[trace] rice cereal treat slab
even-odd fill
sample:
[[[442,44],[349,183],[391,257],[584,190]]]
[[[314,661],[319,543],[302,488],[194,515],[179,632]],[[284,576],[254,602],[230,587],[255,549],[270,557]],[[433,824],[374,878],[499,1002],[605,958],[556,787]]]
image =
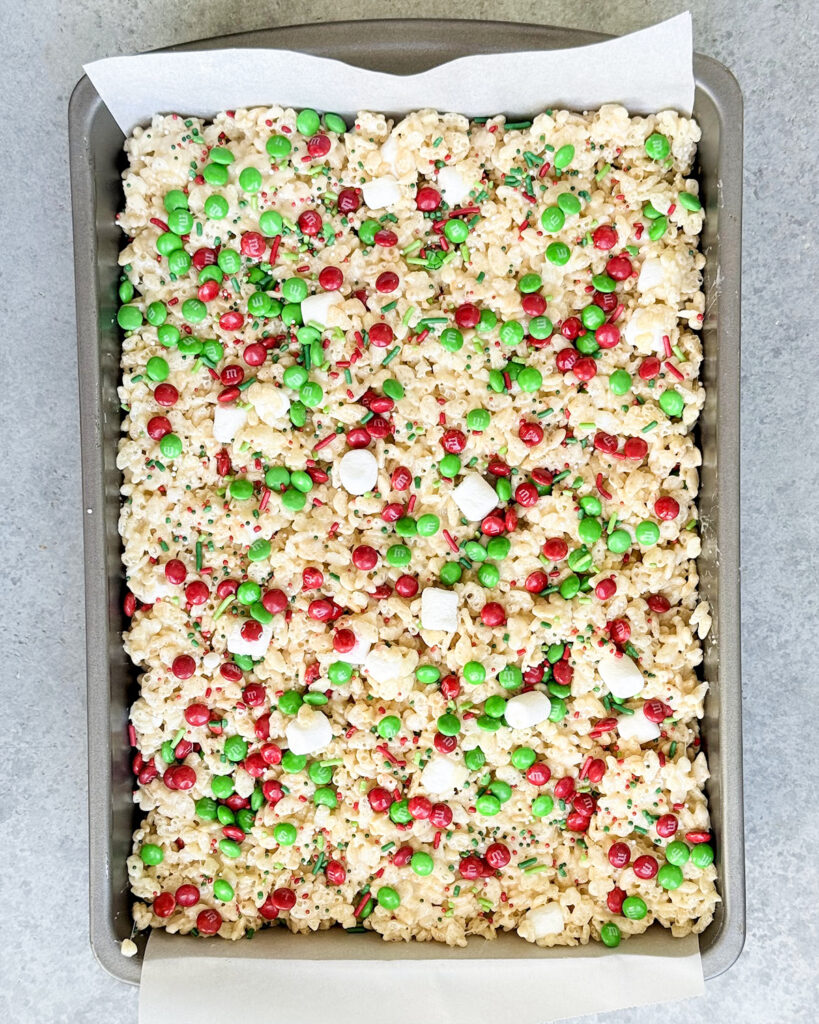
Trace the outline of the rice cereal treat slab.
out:
[[[706,927],[718,902],[698,731],[706,685],[697,673],[711,616],[696,592],[698,453],[693,434],[702,401],[700,203],[692,170],[699,127],[671,111],[640,119],[609,105],[586,115],[547,110],[525,124],[420,110],[397,122],[363,111],[350,126],[335,115],[273,107],[223,112],[211,122],[162,115],[128,139],[121,259],[123,544],[131,624],[124,643],[141,673],[131,732],[141,820],[128,863],[136,925],[236,939],[276,920],[295,932],[341,927],[454,945],[509,929],[544,947],[601,940],[611,947],[656,921],[679,936]]]

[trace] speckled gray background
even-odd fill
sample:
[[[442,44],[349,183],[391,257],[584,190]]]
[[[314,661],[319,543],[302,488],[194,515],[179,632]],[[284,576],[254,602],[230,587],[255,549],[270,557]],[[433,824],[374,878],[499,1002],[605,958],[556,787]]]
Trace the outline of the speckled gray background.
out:
[[[138,992],[106,976],[92,958],[87,937],[85,687],[83,645],[81,518],[70,219],[67,175],[66,104],[84,61],[235,31],[278,24],[390,15],[483,17],[592,28],[619,35],[680,11],[685,2],[640,2],[487,0],[403,3],[356,0],[299,4],[234,0],[0,0],[4,37],[0,210],[6,240],[0,252],[0,350],[2,354],[0,510],[6,525],[2,577],[1,841],[0,1011],[6,1024],[134,1024]],[[814,0],[694,0],[695,48],[724,62],[738,77],[746,102],[743,359],[743,576],[745,755],[749,913],[747,948],[737,965],[691,1004],[583,1018],[588,1021],[640,1024],[672,1018],[787,1024],[815,1019],[817,926],[815,761],[811,704],[817,612],[815,486],[819,482],[816,415],[819,393],[811,348],[816,334],[816,109],[819,27]]]

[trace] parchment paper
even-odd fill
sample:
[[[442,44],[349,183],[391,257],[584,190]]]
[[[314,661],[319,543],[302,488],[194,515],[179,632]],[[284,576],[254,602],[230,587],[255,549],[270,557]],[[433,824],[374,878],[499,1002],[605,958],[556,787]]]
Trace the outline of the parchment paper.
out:
[[[620,102],[636,115],[671,108],[690,116],[693,107],[692,30],[690,13],[685,13],[650,28],[610,41],[581,48],[464,57],[413,76],[399,76],[367,70],[324,58],[284,50],[244,49],[159,53],[103,59],[83,67],[125,134],[157,113],[177,113],[208,117],[222,110],[257,105],[308,106],[349,116],[362,109],[399,114],[425,107],[477,116],[506,112],[523,117],[551,106],[586,111],[607,102]]]
[[[350,936],[336,930],[297,937],[282,929],[266,930],[249,942],[197,941],[154,931],[148,942],[140,995],[140,1024],[209,1024],[239,1013],[244,1024],[364,1024],[382,1018],[390,1024],[477,1024],[494,1018],[528,1024],[702,994],[704,985],[696,936],[678,940],[659,927],[623,943],[615,953],[598,944],[573,949],[541,950],[510,934],[490,943],[475,938],[464,951],[427,944],[384,943],[371,934]],[[394,76],[290,51],[250,49],[148,54],[97,61],[84,69],[125,133],[157,113],[175,112],[206,117],[228,108],[276,104],[332,110],[348,117],[365,108],[398,115],[425,106],[477,116],[505,112],[522,117],[552,106],[591,110],[606,102],[619,102],[636,114],[671,108],[690,115],[694,97],[691,18],[687,13],[631,35],[580,49],[471,56],[408,77]]]

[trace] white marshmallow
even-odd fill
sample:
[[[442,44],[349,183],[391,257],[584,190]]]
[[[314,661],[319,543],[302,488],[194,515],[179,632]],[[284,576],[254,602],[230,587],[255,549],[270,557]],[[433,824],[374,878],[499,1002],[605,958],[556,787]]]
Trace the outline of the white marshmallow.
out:
[[[444,756],[434,755],[427,763],[422,771],[420,782],[424,791],[434,795],[452,794],[455,790],[463,787],[468,777],[468,771],[466,767]]]
[[[397,139],[391,134],[380,147],[380,153],[383,161],[390,165],[394,173],[398,173],[395,162],[398,148]]]
[[[296,755],[303,755],[312,754],[322,750],[332,741],[333,737],[332,729],[329,721],[323,713],[303,706],[300,710],[298,716],[287,725],[285,732],[290,751]]]
[[[622,715],[617,717],[617,727],[620,737],[624,739],[634,739],[640,744],[656,740],[660,735],[660,728],[658,724],[651,721],[639,710],[632,715]]]
[[[345,453],[339,464],[339,475],[341,484],[350,494],[361,495],[373,489],[377,483],[378,473],[378,464],[372,453],[365,449],[352,449]]]
[[[531,909],[526,913],[524,921],[528,926],[527,931],[536,939],[543,938],[550,935],[556,935],[562,933],[564,929],[563,911],[559,904],[552,902]]]
[[[334,306],[344,301],[343,297],[339,291],[328,291],[308,296],[302,301],[301,306],[302,319],[304,323],[315,322],[324,327],[328,326],[328,318],[329,310]]]
[[[549,718],[551,707],[551,701],[546,694],[538,690],[532,690],[517,695],[508,700],[505,712],[505,717],[509,726],[514,729],[521,729],[530,728]]]
[[[362,192],[365,205],[371,209],[386,209],[396,204],[400,199],[401,194],[399,185],[393,176],[383,176],[369,181],[362,184]]]
[[[664,348],[662,339],[664,335],[670,335],[677,323],[677,314],[669,307],[658,302],[651,306],[638,308],[632,312],[624,330],[625,341],[642,354],[663,353]]]
[[[645,684],[643,676],[635,662],[627,654],[617,657],[610,653],[605,653],[601,659],[597,667],[599,675],[611,694],[618,699],[622,700],[630,698],[640,693]]]
[[[401,654],[397,649],[387,647],[380,644],[368,652],[363,661],[363,665],[369,675],[378,683],[386,683],[400,678],[404,675]]]
[[[360,637],[354,630],[355,642],[353,648],[349,651],[339,655],[338,658],[354,666],[362,665],[365,661],[371,649],[371,641],[365,637]]]
[[[221,664],[222,658],[216,651],[210,651],[202,658],[202,667],[207,674],[212,674],[215,669]]]
[[[429,587],[422,590],[421,601],[421,625],[423,629],[436,630],[452,633],[458,629],[458,612],[459,600],[456,592]]]
[[[451,496],[462,513],[469,520],[475,522],[481,520],[499,504],[497,494],[491,486],[483,477],[476,473],[472,473],[465,476],[461,483],[453,489]]]
[[[259,418],[266,424],[270,426],[281,426],[288,422],[288,414],[290,406],[290,399],[284,389],[277,387],[270,383],[262,383],[257,381],[253,383],[246,393],[247,400],[253,405]]]
[[[217,403],[214,410],[213,433],[214,438],[221,443],[227,443],[232,442],[237,432],[246,424],[247,416],[246,410],[233,404]]]
[[[458,206],[469,194],[470,186],[456,167],[443,167],[438,171],[437,183],[445,202],[451,207]]]
[[[643,263],[639,275],[637,283],[638,288],[641,292],[645,292],[655,288],[662,284],[664,280],[664,273],[662,263],[659,258],[648,258]]]
[[[234,654],[247,655],[254,659],[258,659],[264,657],[273,634],[274,626],[273,622],[262,625],[262,631],[258,640],[250,641],[243,638],[241,634],[242,622],[236,622],[228,636],[227,643],[227,650]]]

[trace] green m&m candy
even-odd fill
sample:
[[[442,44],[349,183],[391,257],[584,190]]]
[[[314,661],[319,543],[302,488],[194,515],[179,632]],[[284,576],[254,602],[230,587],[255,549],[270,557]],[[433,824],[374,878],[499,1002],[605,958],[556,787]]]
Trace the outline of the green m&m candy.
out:
[[[308,296],[308,286],[305,280],[297,277],[293,277],[285,280],[282,284],[281,289],[282,295],[288,303],[300,303]]]
[[[234,783],[232,777],[227,775],[220,775],[212,777],[211,786],[214,797],[223,800],[228,798],[234,791]]]
[[[415,671],[416,679],[424,685],[430,685],[435,683],[439,680],[441,675],[440,671],[436,666],[427,664],[418,665]]]
[[[701,201],[697,196],[692,193],[685,191],[681,191],[678,196],[678,201],[682,207],[692,212],[696,212],[702,209]]]
[[[483,431],[487,429],[490,424],[491,416],[487,410],[483,409],[472,409],[467,414],[466,422],[468,430],[477,431]]]
[[[501,809],[501,802],[496,795],[487,792],[479,795],[475,803],[476,809],[479,814],[490,817],[498,814]]]
[[[562,266],[569,262],[571,254],[569,247],[565,243],[559,242],[553,242],[546,248],[546,258],[553,264],[557,266]]]
[[[384,739],[392,739],[400,732],[401,726],[401,721],[399,717],[394,715],[389,715],[382,718],[377,725],[377,731],[379,736]]]
[[[544,340],[552,335],[554,328],[552,321],[545,315],[533,317],[529,322],[529,334],[534,338],[538,340]]]
[[[648,235],[650,240],[654,241],[658,240],[664,236],[668,227],[668,221],[666,216],[660,215],[654,220],[649,229]]]
[[[508,555],[511,548],[511,543],[508,537],[498,536],[490,539],[487,545],[487,553],[489,558],[496,560],[504,560]]]
[[[438,469],[441,476],[448,479],[452,479],[457,475],[461,468],[461,460],[457,455],[450,453],[442,458],[438,464]]]
[[[453,585],[459,581],[462,575],[462,567],[458,562],[448,561],[443,564],[439,573],[439,577],[441,582],[448,586]]]
[[[294,388],[301,388],[306,382],[308,378],[308,371],[300,364],[294,364],[285,370],[283,376],[283,382],[287,387]]]
[[[631,375],[624,369],[618,369],[611,374],[609,378],[609,387],[612,393],[618,396],[624,395],[631,389],[632,379]]]
[[[259,219],[259,226],[263,234],[269,237],[277,236],[281,234],[283,227],[283,220],[281,214],[273,210],[267,210],[262,213]]]
[[[631,546],[631,538],[627,531],[623,529],[616,529],[608,535],[607,542],[608,549],[614,553],[622,554],[629,550]]]
[[[643,520],[635,527],[635,535],[637,540],[641,545],[646,547],[655,545],[658,541],[660,537],[660,531],[658,525],[654,522],[650,520]]]
[[[648,156],[654,160],[660,160],[664,159],[669,155],[670,149],[670,144],[668,138],[664,135],[660,133],[653,133],[645,140],[645,150]]]
[[[494,329],[498,322],[496,314],[491,309],[485,308],[481,311],[479,321],[476,330],[479,333],[485,333]]]
[[[579,505],[587,515],[595,516],[600,514],[602,510],[602,505],[599,499],[593,495],[585,495],[580,500]]]
[[[327,130],[339,134],[344,133],[348,130],[346,123],[340,115],[333,113],[324,113],[324,124]]]
[[[217,259],[217,266],[222,270],[224,274],[235,274],[241,269],[241,256],[236,250],[228,248],[223,248],[219,253]]]
[[[213,162],[224,165],[228,165],[234,162],[235,158],[231,151],[225,147],[217,146],[211,149],[210,154],[210,158]]]
[[[222,219],[229,213],[229,205],[227,200],[221,195],[215,194],[208,197],[204,205],[204,212],[209,219],[217,220]]]
[[[526,366],[518,374],[517,382],[522,391],[529,393],[538,391],[542,385],[543,381],[542,374],[534,367],[530,366]]]
[[[692,849],[690,855],[691,864],[698,869],[702,870],[712,864],[715,856],[713,847],[707,843],[697,843]]]
[[[408,565],[411,559],[411,552],[410,548],[402,544],[396,544],[387,548],[386,557],[387,564],[398,567]]]
[[[667,890],[676,890],[682,884],[683,876],[681,868],[673,863],[665,863],[659,870],[657,874],[657,881],[660,886]]]
[[[501,718],[505,712],[507,703],[505,699],[497,695],[493,695],[486,700],[484,707],[484,713],[493,718]]]
[[[683,396],[678,392],[670,389],[665,391],[660,395],[659,404],[662,410],[670,417],[679,417],[683,411],[685,402]]]
[[[308,769],[308,775],[311,781],[318,785],[325,785],[331,781],[333,773],[333,767],[330,765],[324,765],[320,762],[316,761],[311,763]]]
[[[219,841],[219,849],[224,855],[232,859],[236,859],[241,856],[241,848],[238,842],[229,838],[225,838]]]
[[[262,184],[262,176],[258,169],[254,167],[247,167],[239,174],[239,184],[242,189],[249,193],[254,193],[260,191]]]
[[[176,326],[169,324],[164,324],[158,328],[157,334],[160,344],[167,348],[173,348],[177,346],[180,340],[181,334],[180,330]]]
[[[445,349],[451,352],[459,351],[463,347],[464,341],[461,331],[453,327],[449,327],[442,331],[440,337],[440,343]]]
[[[297,829],[291,822],[281,822],[274,827],[274,838],[279,845],[285,846],[289,846],[295,843],[297,836]]]
[[[312,381],[308,381],[300,387],[299,397],[303,404],[309,408],[317,408],[322,402],[324,395],[323,388],[316,382]]]
[[[454,218],[447,221],[444,229],[444,233],[448,240],[456,244],[460,244],[466,241],[469,234],[469,230],[468,226],[464,221]]]
[[[420,876],[427,876],[431,874],[434,868],[434,862],[432,857],[424,851],[417,851],[412,856],[410,860],[410,866],[415,873]]]
[[[483,665],[476,661],[469,661],[464,666],[463,671],[463,675],[466,681],[472,685],[478,685],[484,682],[486,677],[486,671]]]
[[[438,516],[430,513],[420,516],[417,522],[417,532],[420,536],[424,536],[428,537],[433,536],[437,533],[440,528],[440,520]]]
[[[521,343],[525,335],[525,330],[522,323],[515,321],[506,321],[501,326],[499,332],[499,336],[502,343],[508,346],[512,347]]]
[[[624,899],[622,906],[622,912],[624,916],[632,920],[642,920],[647,915],[647,907],[645,902],[640,896],[629,896]]]
[[[244,605],[249,606],[260,600],[261,594],[261,587],[253,581],[248,580],[241,583],[237,588],[236,595],[240,603]]]
[[[163,202],[166,211],[170,213],[178,209],[187,209],[188,205],[188,200],[187,196],[183,191],[176,189],[170,189],[164,197]]]
[[[604,945],[611,948],[615,948],[620,944],[621,938],[620,930],[616,923],[612,922],[607,922],[600,928],[600,938]]]
[[[183,447],[181,439],[175,433],[170,433],[163,436],[159,443],[160,451],[164,458],[169,459],[177,458],[182,453]]]
[[[352,675],[352,667],[349,663],[342,661],[337,661],[330,664],[328,671],[328,678],[333,685],[342,685],[348,682]]]
[[[278,708],[283,714],[290,715],[295,715],[303,703],[303,699],[300,693],[295,690],[285,690],[278,699]]]
[[[457,716],[451,713],[445,713],[438,718],[437,723],[437,729],[442,735],[449,736],[456,736],[460,731],[461,727],[461,723]]]
[[[227,881],[221,878],[216,878],[213,883],[213,893],[215,898],[223,902],[230,902],[234,897],[234,889]]]
[[[335,790],[330,787],[320,787],[314,792],[313,799],[315,805],[320,806],[325,806],[334,809],[338,804],[338,799]]]
[[[535,798],[532,804],[531,812],[534,817],[545,817],[552,812],[554,805],[553,798],[547,794],[542,794]]]
[[[585,327],[590,331],[594,331],[604,323],[606,315],[602,309],[597,305],[592,303],[584,308],[581,313],[581,319]]]
[[[307,761],[307,755],[298,755],[289,750],[284,752],[281,763],[282,770],[290,774],[297,774],[305,769]]]
[[[249,546],[247,554],[248,559],[252,561],[260,561],[270,557],[271,545],[269,541],[262,538],[258,538]]]
[[[567,144],[558,149],[554,156],[554,167],[560,171],[569,165],[575,156],[575,148],[572,144]]]
[[[580,587],[580,579],[574,574],[569,574],[560,584],[558,590],[561,596],[566,600],[571,600],[578,594]]]
[[[518,666],[512,665],[507,665],[502,668],[498,674],[498,681],[504,689],[513,690],[519,688],[523,683],[523,676],[522,671]]]
[[[666,860],[671,864],[681,866],[689,860],[690,852],[686,843],[677,840],[669,843],[665,850]]]
[[[248,500],[253,496],[253,486],[252,482],[244,478],[240,478],[231,482],[229,486],[229,493],[231,498],[241,501]]]
[[[526,294],[535,292],[542,287],[542,280],[541,276],[535,273],[530,273],[523,276],[518,283],[518,288],[521,293]]]
[[[229,172],[226,166],[215,162],[212,162],[205,165],[202,169],[201,173],[206,183],[214,187],[221,187],[227,184],[229,177]]]
[[[480,563],[485,561],[487,557],[487,551],[478,541],[470,540],[464,546],[464,552],[466,556],[470,561]]]
[[[292,149],[292,145],[289,139],[283,135],[273,135],[268,138],[265,148],[268,154],[274,161],[279,161],[285,159],[290,153]]]
[[[217,816],[217,806],[216,801],[209,797],[202,797],[195,802],[195,812],[197,816],[204,820],[215,820]]]
[[[158,327],[162,325],[167,318],[167,308],[163,302],[156,301],[149,304],[146,311],[145,318],[150,325]]]
[[[358,230],[360,240],[367,246],[373,245],[376,233],[381,229],[381,225],[377,220],[371,219],[367,219],[363,221]]]
[[[467,768],[471,771],[478,771],[482,769],[486,761],[486,757],[483,751],[480,747],[474,747],[464,752],[464,761]]]
[[[185,207],[179,207],[170,212],[168,218],[168,225],[171,232],[178,236],[184,235],[189,233],[193,226],[193,216]]]
[[[119,308],[117,315],[117,321],[120,327],[124,330],[133,331],[138,329],[143,323],[143,316],[139,308],[133,305],[124,305]]]
[[[171,253],[168,258],[168,268],[170,273],[176,277],[181,277],[190,270],[192,262],[190,255],[182,248]]]
[[[224,753],[229,761],[238,762],[244,759],[247,754],[248,746],[247,741],[240,736],[234,735],[226,739],[224,746]]]
[[[522,772],[527,770],[536,760],[536,753],[531,747],[519,747],[511,753],[511,763],[517,770]]]
[[[197,323],[202,321],[207,315],[207,308],[204,302],[198,299],[191,298],[184,301],[182,305],[182,315],[184,319],[190,323]]]
[[[579,213],[581,209],[581,203],[578,197],[569,191],[558,195],[557,203],[561,210],[567,215],[575,215]]]
[[[313,108],[304,108],[298,115],[296,121],[296,128],[302,135],[310,137],[314,135],[318,132],[320,125],[320,119],[318,114]]]
[[[400,897],[398,893],[393,887],[387,886],[382,886],[376,894],[376,900],[379,905],[389,910],[395,910],[400,904]]]
[[[140,850],[140,856],[144,864],[151,866],[159,865],[164,859],[164,853],[161,847],[152,843],[145,843]]]
[[[168,363],[163,357],[155,356],[149,359],[146,365],[146,374],[150,380],[157,382],[163,381],[167,378],[169,371]]]
[[[500,573],[496,566],[489,564],[482,564],[478,570],[478,579],[482,586],[489,588],[493,588],[497,586],[500,578]]]
[[[578,535],[581,541],[587,545],[593,545],[602,536],[602,526],[596,518],[586,517],[579,522],[578,527]]]

